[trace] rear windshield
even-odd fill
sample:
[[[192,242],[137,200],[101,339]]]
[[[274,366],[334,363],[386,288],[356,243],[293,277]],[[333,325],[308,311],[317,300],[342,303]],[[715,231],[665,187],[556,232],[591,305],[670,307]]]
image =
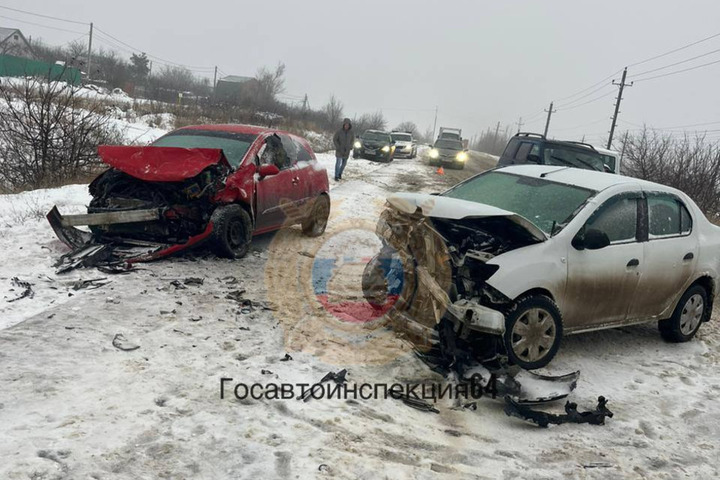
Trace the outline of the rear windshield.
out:
[[[408,142],[412,140],[412,136],[409,134],[398,133],[395,133],[391,134],[392,139],[396,141],[408,141]]]
[[[178,130],[170,133],[155,141],[152,145],[164,147],[197,148],[205,148],[222,149],[225,156],[232,167],[237,168],[241,163],[250,146],[256,139],[258,135],[236,133],[220,131],[202,130]]]
[[[442,194],[444,196],[486,204],[518,214],[531,222],[546,233],[550,235],[558,232],[569,222],[588,199],[596,193],[591,190],[555,182],[540,178],[529,177],[499,172],[488,172],[463,183]]]
[[[456,140],[446,139],[439,139],[435,144],[435,148],[447,149],[451,149],[462,150],[463,146],[462,142]]]
[[[363,139],[367,140],[384,141],[390,142],[391,140],[390,135],[386,133],[378,132],[368,132],[370,131],[363,133]]]
[[[570,166],[578,168],[589,169],[600,171],[604,171],[604,161],[603,156],[596,152],[589,150],[582,150],[571,148],[567,148],[550,144],[546,144],[544,152],[544,163],[548,165],[555,165]]]

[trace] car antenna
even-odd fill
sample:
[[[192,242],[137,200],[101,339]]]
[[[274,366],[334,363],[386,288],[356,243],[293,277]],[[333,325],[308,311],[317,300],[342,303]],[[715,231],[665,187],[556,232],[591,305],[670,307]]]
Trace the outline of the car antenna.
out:
[[[561,168],[540,174],[541,179],[542,178],[545,178],[547,175],[558,172],[559,171],[564,170],[571,167],[561,167]]]

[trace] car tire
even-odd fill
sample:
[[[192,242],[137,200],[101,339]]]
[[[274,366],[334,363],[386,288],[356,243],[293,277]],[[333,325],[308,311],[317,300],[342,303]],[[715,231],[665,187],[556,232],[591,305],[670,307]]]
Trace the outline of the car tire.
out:
[[[246,210],[239,205],[234,204],[217,207],[210,218],[213,225],[213,230],[210,237],[210,244],[211,248],[218,256],[226,258],[237,259],[242,258],[248,253],[252,237],[252,221],[250,216]]]
[[[658,322],[658,327],[662,337],[667,341],[675,343],[680,343],[689,341],[694,337],[702,323],[706,320],[709,313],[707,290],[702,286],[697,284],[690,286],[680,299],[671,317]]]
[[[330,212],[330,202],[328,196],[323,194],[316,198],[315,202],[309,215],[302,223],[302,231],[306,236],[313,237],[321,236],[325,232]]]
[[[550,298],[544,295],[529,295],[519,299],[506,314],[506,330],[503,338],[508,357],[510,362],[528,370],[544,367],[553,359],[559,349],[563,333],[562,316],[555,302]]]

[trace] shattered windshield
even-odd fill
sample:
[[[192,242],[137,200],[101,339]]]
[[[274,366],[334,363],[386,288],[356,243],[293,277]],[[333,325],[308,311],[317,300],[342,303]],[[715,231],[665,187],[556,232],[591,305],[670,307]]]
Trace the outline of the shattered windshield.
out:
[[[493,171],[478,176],[442,194],[444,196],[486,204],[518,214],[530,221],[546,233],[551,235],[560,231],[573,217],[578,209],[592,196],[597,192],[579,187],[558,183],[543,179]]]
[[[257,136],[250,134],[241,134],[221,131],[199,130],[178,130],[162,137],[152,144],[153,146],[168,147],[193,148],[203,148],[222,149],[225,156],[232,167],[235,168],[239,167],[247,151]]]
[[[389,143],[391,140],[390,135],[380,132],[375,132],[367,131],[363,136],[364,141],[365,140],[378,141],[384,141]]]
[[[450,139],[441,139],[436,142],[434,146],[435,148],[444,149],[463,150],[463,145],[461,141],[454,140]]]

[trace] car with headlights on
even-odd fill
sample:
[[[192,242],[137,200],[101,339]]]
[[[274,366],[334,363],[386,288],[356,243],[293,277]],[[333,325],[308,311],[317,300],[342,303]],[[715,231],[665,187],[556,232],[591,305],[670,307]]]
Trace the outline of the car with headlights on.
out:
[[[417,155],[417,145],[411,133],[394,131],[391,133],[391,137],[395,144],[395,158],[407,158],[414,159]]]
[[[720,227],[711,223],[688,195],[671,187],[619,175],[555,165],[522,165],[495,169],[475,176],[438,195],[400,193],[390,196],[376,230],[385,247],[368,265],[362,282],[366,298],[375,299],[384,282],[396,290],[392,318],[397,329],[429,344],[463,346],[476,358],[487,359],[503,356],[527,370],[546,366],[559,350],[563,336],[656,321],[662,338],[672,343],[692,340],[703,322],[709,322],[720,279]]]
[[[429,164],[431,165],[463,169],[469,157],[468,152],[461,139],[439,138],[428,152]]]
[[[353,158],[363,158],[373,160],[377,160],[385,162],[390,162],[394,159],[395,149],[395,144],[390,133],[377,130],[367,130],[354,142],[353,154]]]

